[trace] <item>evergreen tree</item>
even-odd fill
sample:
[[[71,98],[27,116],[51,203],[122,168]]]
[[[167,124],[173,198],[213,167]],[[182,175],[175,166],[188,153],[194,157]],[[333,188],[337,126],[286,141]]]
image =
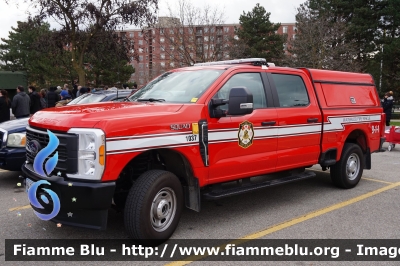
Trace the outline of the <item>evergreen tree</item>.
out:
[[[266,12],[265,8],[257,4],[251,12],[243,13],[239,19],[240,26],[237,28],[236,33],[238,37],[237,43],[240,47],[244,42],[245,47],[243,55],[247,57],[264,58],[271,62],[276,62],[283,58],[284,53],[283,48],[284,41],[287,37],[274,33],[280,28],[280,23],[276,24],[271,23],[269,19],[270,13]],[[235,40],[233,44],[235,46]]]
[[[69,80],[71,66],[67,50],[65,50],[62,43],[57,43],[56,32],[49,29],[49,24],[41,22],[42,21],[29,18],[27,22],[18,22],[18,26],[10,31],[8,39],[2,38],[3,44],[0,45],[0,59],[3,63],[2,69],[10,71],[26,71],[28,75],[28,79],[29,83],[41,87],[47,87],[52,84],[59,84]]]

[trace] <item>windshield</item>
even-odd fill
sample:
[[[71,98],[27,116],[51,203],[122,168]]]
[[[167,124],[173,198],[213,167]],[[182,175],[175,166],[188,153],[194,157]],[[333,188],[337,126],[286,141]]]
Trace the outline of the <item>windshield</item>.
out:
[[[148,100],[153,101],[161,101],[183,103],[194,103],[206,90],[225,70],[212,70],[209,69],[205,70],[171,72],[165,73],[155,79],[129,97],[129,101],[144,101]]]
[[[78,104],[93,103],[101,102],[106,96],[107,95],[101,94],[84,94],[80,96],[68,103],[68,105]]]

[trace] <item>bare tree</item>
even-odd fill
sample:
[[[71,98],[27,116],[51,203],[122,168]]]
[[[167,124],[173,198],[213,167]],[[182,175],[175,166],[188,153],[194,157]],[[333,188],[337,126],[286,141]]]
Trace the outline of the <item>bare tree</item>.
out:
[[[188,0],[179,0],[176,6],[168,6],[169,17],[160,17],[158,23],[153,27],[161,36],[156,41],[160,46],[162,51],[160,60],[168,60],[169,64],[166,68],[170,67],[185,66],[189,66],[197,62],[204,62],[222,60],[226,54],[229,40],[234,34],[233,30],[227,32],[224,29],[224,11],[217,7],[213,7],[206,5],[201,8],[194,7]]]
[[[346,71],[361,71],[361,66],[356,60],[358,52],[354,43],[346,39],[346,22],[341,16],[331,16],[327,13],[320,13],[316,10],[309,9],[309,0],[297,8],[296,22],[297,34],[288,43],[288,50],[290,54],[288,57],[288,64],[292,66],[303,67],[307,67],[319,69],[328,69]]]

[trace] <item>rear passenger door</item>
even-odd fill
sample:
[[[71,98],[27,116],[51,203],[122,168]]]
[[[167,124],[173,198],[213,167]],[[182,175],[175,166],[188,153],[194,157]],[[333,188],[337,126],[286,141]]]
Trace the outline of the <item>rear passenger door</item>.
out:
[[[278,139],[277,148],[277,171],[316,164],[318,160],[320,149],[322,118],[315,94],[312,90],[313,86],[309,79],[303,72],[287,70],[283,71],[268,73],[268,75],[274,96],[274,102],[277,112],[277,125],[278,130],[277,135]]]
[[[253,95],[253,112],[247,115],[229,116],[218,118],[209,118],[208,122],[209,134],[209,175],[210,183],[222,182],[232,180],[243,177],[252,176],[274,171],[276,162],[276,151],[277,141],[274,135],[273,129],[269,130],[271,126],[268,122],[276,122],[276,111],[273,106],[272,95],[268,96],[265,89],[264,84],[269,82],[258,72],[236,72],[228,76],[221,84],[218,90],[213,96],[213,98],[224,99],[228,100],[230,90],[234,87],[246,87]],[[219,107],[220,109],[227,110],[228,106],[224,105]]]

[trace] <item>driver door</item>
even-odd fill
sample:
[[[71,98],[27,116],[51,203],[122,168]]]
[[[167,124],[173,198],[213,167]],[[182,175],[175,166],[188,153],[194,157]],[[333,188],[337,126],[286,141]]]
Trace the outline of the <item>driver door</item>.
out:
[[[246,87],[253,95],[253,112],[250,114],[217,118],[208,118],[209,164],[209,183],[215,183],[233,180],[240,178],[259,175],[274,171],[276,166],[277,159],[276,154],[277,143],[276,130],[273,126],[277,118],[276,109],[272,107],[272,99],[266,98],[265,80],[260,72],[248,72],[244,73],[234,73],[227,77],[213,98],[225,99],[228,100],[230,89],[234,87]],[[228,104],[218,107],[224,110],[228,110]]]

